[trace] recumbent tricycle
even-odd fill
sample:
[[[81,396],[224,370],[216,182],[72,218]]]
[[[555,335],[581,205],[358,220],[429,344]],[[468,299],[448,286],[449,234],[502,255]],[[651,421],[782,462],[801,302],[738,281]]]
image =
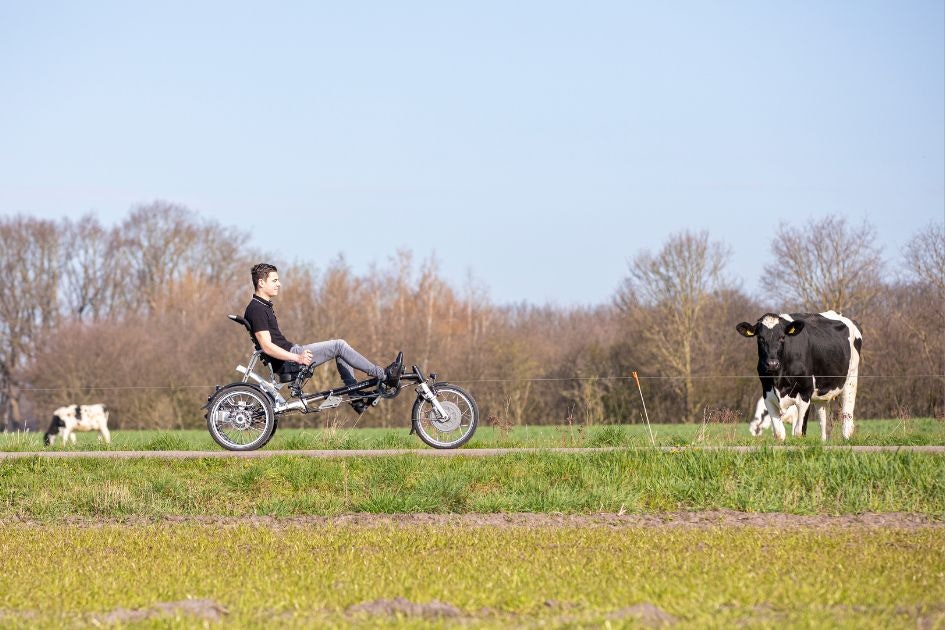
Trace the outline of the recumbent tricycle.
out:
[[[246,366],[238,365],[236,370],[243,375],[242,380],[222,386],[218,385],[204,406],[208,429],[213,439],[223,448],[233,451],[250,451],[264,446],[275,434],[280,416],[289,413],[316,413],[359,401],[359,406],[375,406],[383,399],[396,397],[404,387],[414,384],[417,398],[412,408],[411,431],[431,447],[445,449],[456,448],[466,443],[475,432],[479,418],[478,404],[469,393],[456,385],[436,381],[437,375],[433,372],[427,378],[415,364],[410,371],[403,371],[398,386],[388,387],[381,379],[373,378],[350,385],[309,394],[301,390],[315,368],[292,362],[284,362],[278,370],[274,370],[268,357],[262,353],[247,321],[238,315],[228,315],[229,319],[245,327],[255,348]],[[253,369],[261,362],[269,368],[270,379],[260,376]],[[289,383],[289,401],[280,390]],[[396,361],[402,364],[402,352]]]

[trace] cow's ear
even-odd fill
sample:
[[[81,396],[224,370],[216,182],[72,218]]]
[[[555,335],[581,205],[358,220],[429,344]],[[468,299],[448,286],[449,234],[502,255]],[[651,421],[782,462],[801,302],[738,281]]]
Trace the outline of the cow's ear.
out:
[[[736,330],[743,336],[747,337],[751,337],[755,336],[754,326],[746,322],[741,322],[736,326]]]
[[[786,335],[791,336],[797,335],[804,327],[805,323],[802,321],[795,321],[787,324],[785,331]]]

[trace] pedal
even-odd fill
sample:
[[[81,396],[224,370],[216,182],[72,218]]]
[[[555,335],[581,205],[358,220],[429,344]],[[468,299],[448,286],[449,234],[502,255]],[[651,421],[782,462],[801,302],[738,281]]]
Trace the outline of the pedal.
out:
[[[343,402],[341,397],[333,395],[329,395],[318,407],[319,411],[335,408],[339,406]]]

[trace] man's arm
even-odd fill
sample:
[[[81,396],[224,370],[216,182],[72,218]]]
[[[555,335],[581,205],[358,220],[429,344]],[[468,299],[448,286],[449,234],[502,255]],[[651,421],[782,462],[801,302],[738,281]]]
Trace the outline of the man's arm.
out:
[[[255,336],[263,353],[269,356],[280,360],[297,362],[303,365],[308,365],[312,360],[311,354],[306,350],[299,354],[295,354],[281,348],[273,343],[271,339],[271,333],[267,330],[264,330],[255,332]]]

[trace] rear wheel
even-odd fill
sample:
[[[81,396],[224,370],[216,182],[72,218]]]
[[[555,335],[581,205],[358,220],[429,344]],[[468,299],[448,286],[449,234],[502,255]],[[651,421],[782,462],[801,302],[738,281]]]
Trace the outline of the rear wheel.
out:
[[[473,435],[478,424],[479,414],[477,403],[470,394],[458,386],[447,384],[433,384],[432,389],[438,402],[446,413],[446,418],[440,416],[431,402],[419,396],[413,406],[412,419],[415,430],[420,439],[431,447],[445,449],[456,448],[466,443]]]
[[[213,439],[223,448],[233,451],[247,451],[259,448],[268,442],[275,429],[275,419],[270,398],[259,389],[250,385],[239,384],[224,388],[215,394],[208,407],[207,420],[208,429]]]

